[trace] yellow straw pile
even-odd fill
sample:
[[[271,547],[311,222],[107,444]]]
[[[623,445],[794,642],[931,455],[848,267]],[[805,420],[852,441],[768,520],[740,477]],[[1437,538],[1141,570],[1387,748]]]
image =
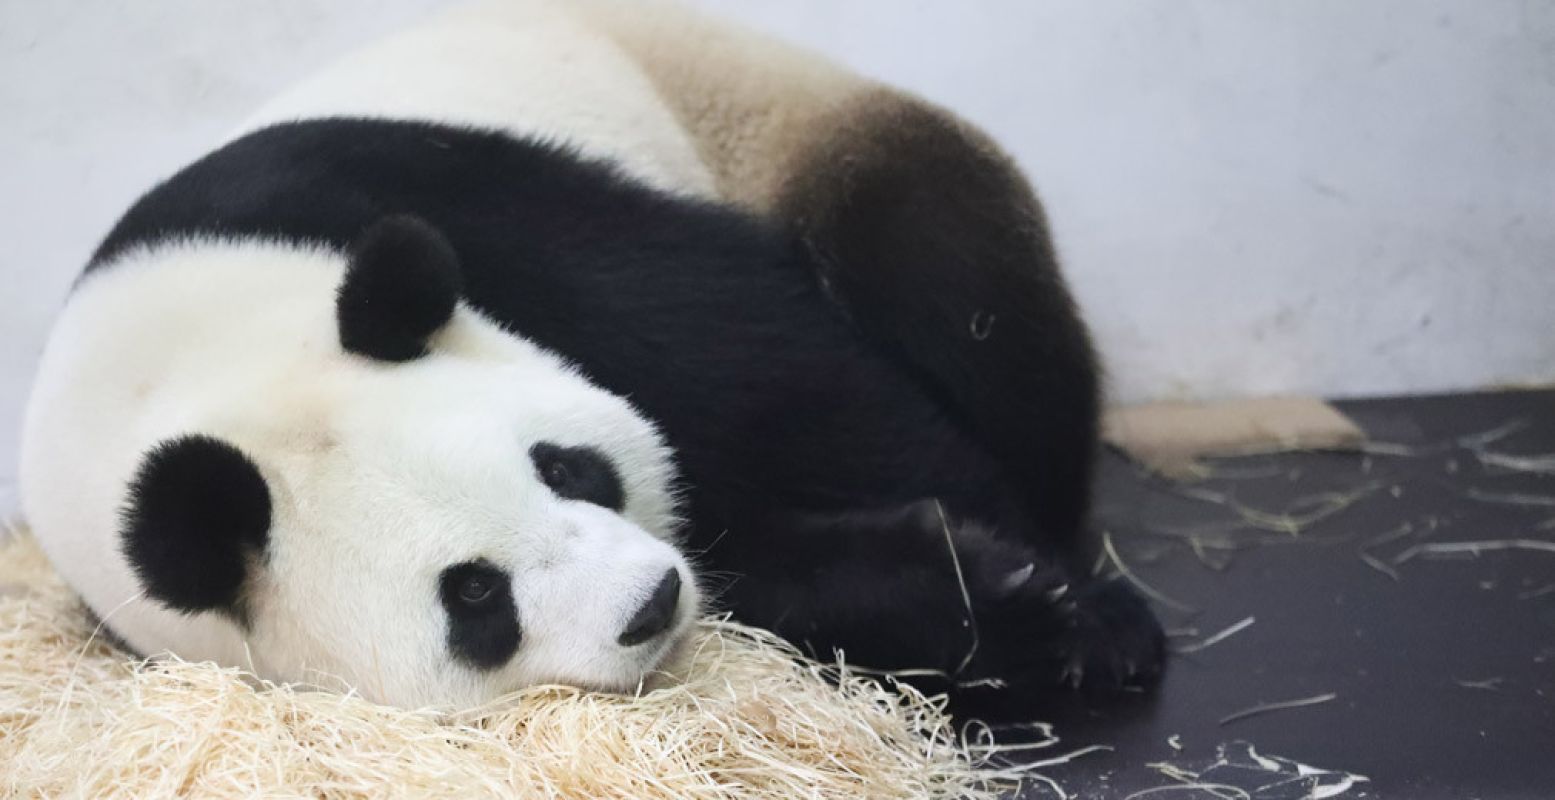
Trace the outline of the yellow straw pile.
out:
[[[0,547],[0,796],[267,797],[557,797],[722,798],[995,797],[999,787],[957,736],[941,706],[906,688],[894,692],[839,668],[807,662],[771,634],[713,619],[701,625],[681,683],[633,697],[601,695],[555,686],[531,688],[480,709],[456,714],[392,709],[353,696],[261,683],[239,670],[169,659],[137,662],[94,637],[90,619],[27,534],[17,533]]]

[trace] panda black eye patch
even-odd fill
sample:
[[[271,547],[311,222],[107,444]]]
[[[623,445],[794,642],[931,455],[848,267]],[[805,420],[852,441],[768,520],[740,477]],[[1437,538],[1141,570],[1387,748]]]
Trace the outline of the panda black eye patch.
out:
[[[521,629],[511,591],[510,578],[506,572],[485,560],[475,560],[454,565],[444,569],[440,577],[438,590],[441,603],[449,620],[447,644],[455,658],[479,669],[494,669],[506,663],[516,651],[521,639]]]
[[[587,502],[618,512],[624,508],[624,490],[619,475],[611,461],[596,450],[587,446],[565,447],[546,442],[539,442],[530,449],[530,456],[540,480],[559,497]]]

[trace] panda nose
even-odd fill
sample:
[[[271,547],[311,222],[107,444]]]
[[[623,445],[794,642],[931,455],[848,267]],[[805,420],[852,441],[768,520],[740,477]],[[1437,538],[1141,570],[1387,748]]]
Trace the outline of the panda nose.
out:
[[[633,646],[646,641],[664,632],[671,624],[679,600],[681,580],[677,569],[671,568],[665,573],[647,601],[635,614],[617,641],[623,646]]]

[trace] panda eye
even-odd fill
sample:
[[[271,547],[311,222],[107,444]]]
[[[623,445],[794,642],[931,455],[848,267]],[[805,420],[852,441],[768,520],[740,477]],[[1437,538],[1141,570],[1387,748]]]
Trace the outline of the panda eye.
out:
[[[546,442],[539,442],[530,449],[530,456],[540,480],[559,497],[570,500],[579,500],[619,512],[624,508],[625,498],[621,480],[612,462],[595,449],[583,446],[565,447]]]
[[[465,579],[458,589],[458,599],[468,605],[477,605],[489,599],[495,591],[494,583],[484,576],[476,575]]]
[[[520,646],[522,631],[512,591],[510,574],[484,558],[447,566],[439,577],[438,593],[448,621],[446,646],[456,659],[477,669],[496,669],[509,661]]]
[[[551,489],[560,491],[566,487],[570,479],[570,474],[565,464],[558,460],[548,461],[541,470],[541,478]]]
[[[479,612],[509,596],[508,588],[509,580],[506,573],[489,562],[483,559],[452,566],[444,571],[440,581],[440,592],[444,604],[451,613],[467,614]]]

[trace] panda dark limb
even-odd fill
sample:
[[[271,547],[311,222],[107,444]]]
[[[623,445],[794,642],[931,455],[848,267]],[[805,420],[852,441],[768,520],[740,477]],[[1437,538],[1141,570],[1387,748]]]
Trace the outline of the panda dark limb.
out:
[[[1060,551],[1079,541],[1086,517],[1098,432],[1098,368],[1087,333],[1062,278],[1040,204],[1012,162],[981,134],[944,111],[884,89],[855,100],[829,122],[831,132],[805,154],[788,179],[775,213],[809,249],[819,284],[853,322],[861,336],[911,374],[974,432],[1016,481],[1042,536]]]
[[[1160,678],[1164,659],[1164,635],[1144,601],[1124,583],[1078,579],[1020,544],[995,536],[980,527],[948,519],[933,500],[895,508],[862,512],[788,512],[756,516],[753,524],[732,532],[708,556],[735,575],[719,599],[741,621],[772,629],[818,658],[829,658],[839,650],[848,663],[872,669],[935,673],[913,682],[929,690],[996,690],[1003,696],[1040,698],[1059,686],[1104,694],[1128,686],[1150,687]],[[782,539],[782,548],[760,545]]]

